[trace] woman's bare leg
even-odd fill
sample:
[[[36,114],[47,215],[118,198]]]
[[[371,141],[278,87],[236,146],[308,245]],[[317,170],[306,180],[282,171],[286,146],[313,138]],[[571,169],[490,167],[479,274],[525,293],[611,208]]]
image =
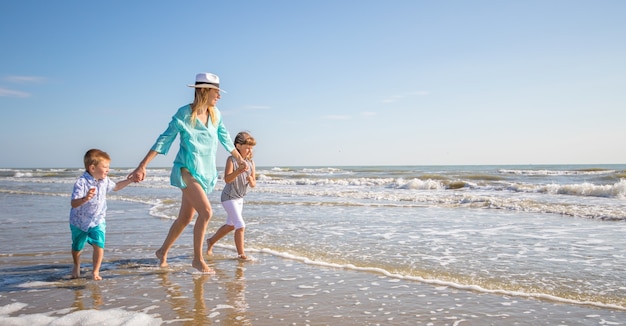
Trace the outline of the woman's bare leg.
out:
[[[206,273],[210,273],[212,271],[205,262],[203,256],[203,245],[206,229],[212,216],[212,210],[210,202],[204,190],[198,182],[184,169],[182,175],[187,187],[183,189],[183,203],[189,203],[198,214],[194,228],[194,240],[193,238],[194,248],[192,266],[201,272]]]
[[[161,247],[155,253],[160,262],[159,267],[168,267],[167,258],[168,252],[187,226],[190,224],[195,214],[195,211],[190,203],[186,202],[184,194],[183,195],[182,202],[177,219],[173,223],[170,228],[168,234]]]

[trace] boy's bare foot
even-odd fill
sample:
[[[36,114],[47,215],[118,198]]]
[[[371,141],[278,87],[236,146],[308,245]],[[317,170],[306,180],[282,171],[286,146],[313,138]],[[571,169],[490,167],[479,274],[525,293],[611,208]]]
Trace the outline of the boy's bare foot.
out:
[[[74,279],[76,279],[81,277],[80,268],[79,266],[74,266],[72,270],[71,278]]]
[[[102,277],[98,274],[100,273],[94,272],[93,275],[93,280],[96,281],[102,280]]]
[[[194,259],[192,263],[192,267],[196,268],[199,271],[204,274],[213,274],[215,273],[213,269],[212,269],[203,261],[199,261]]]
[[[159,267],[163,268],[168,266],[167,259],[167,254],[164,254],[161,249],[160,249],[155,252],[156,257],[159,259]]]
[[[248,257],[244,254],[239,254],[238,257],[238,259],[243,260],[248,260]]]
[[[207,244],[207,255],[209,256],[213,255],[213,253],[212,249],[214,244],[212,243],[211,242],[211,238],[209,238],[206,240]]]

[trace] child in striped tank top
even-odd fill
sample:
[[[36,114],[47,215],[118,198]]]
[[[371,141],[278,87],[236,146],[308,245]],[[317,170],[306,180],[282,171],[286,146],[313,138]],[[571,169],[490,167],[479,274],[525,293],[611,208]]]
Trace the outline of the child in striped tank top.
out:
[[[226,161],[224,176],[224,180],[226,184],[222,192],[221,197],[222,205],[227,213],[226,224],[220,227],[214,235],[207,239],[207,255],[213,255],[212,248],[219,240],[230,232],[235,230],[234,237],[236,247],[239,259],[248,260],[244,250],[244,241],[245,223],[242,216],[243,206],[243,198],[246,194],[249,187],[253,188],[256,186],[255,165],[252,159],[252,151],[256,143],[255,139],[247,132],[239,132],[235,138],[234,145],[244,160],[243,164],[239,164],[231,155]]]

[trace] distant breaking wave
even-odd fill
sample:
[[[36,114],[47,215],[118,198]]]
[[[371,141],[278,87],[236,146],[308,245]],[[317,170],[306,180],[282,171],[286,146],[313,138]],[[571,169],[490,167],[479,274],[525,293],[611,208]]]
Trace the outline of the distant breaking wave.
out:
[[[518,170],[500,169],[499,172],[503,174],[526,175],[533,176],[531,175],[542,176],[556,176],[579,175],[593,175],[612,174],[617,172],[616,170],[602,169],[593,169],[571,170],[549,170],[545,169],[537,170]]]
[[[492,182],[481,182],[474,180],[438,180],[428,179],[424,180],[417,178],[410,179],[396,178],[299,178],[295,179],[273,178],[261,175],[257,178],[265,184],[286,185],[327,186],[353,186],[382,187],[403,190],[453,190],[465,188],[480,190],[490,190],[553,194],[565,195],[599,197],[626,199],[626,178],[612,185],[597,185],[589,183],[573,184],[547,184],[507,183],[502,181]]]

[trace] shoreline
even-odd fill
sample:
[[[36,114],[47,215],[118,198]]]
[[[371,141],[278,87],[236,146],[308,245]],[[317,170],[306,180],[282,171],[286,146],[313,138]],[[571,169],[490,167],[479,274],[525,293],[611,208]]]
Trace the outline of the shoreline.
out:
[[[7,311],[11,304],[23,304],[23,308],[9,313],[0,313],[0,323],[34,320],[30,325],[38,325],[37,321],[78,318],[80,311],[97,319],[100,312],[111,312],[121,324],[130,314],[139,320],[165,324],[199,324],[270,325],[274,324],[359,325],[387,323],[412,324],[427,323],[466,324],[537,323],[543,320],[560,320],[561,324],[576,325],[584,321],[594,323],[604,320],[619,325],[626,319],[626,311],[503,295],[482,293],[386,276],[369,271],[361,271],[296,261],[261,252],[252,253],[255,261],[238,261],[230,249],[216,248],[216,255],[207,262],[217,273],[213,275],[199,274],[189,264],[190,258],[185,255],[173,257],[171,267],[166,269],[156,268],[157,258],[122,259],[106,261],[101,272],[104,280],[96,282],[84,277],[72,280],[60,276],[70,270],[71,264],[43,266],[48,271],[36,273],[46,281],[32,281],[16,285],[9,290],[3,288],[0,293],[0,311]],[[22,266],[13,269],[26,273],[37,270],[37,266]]]

